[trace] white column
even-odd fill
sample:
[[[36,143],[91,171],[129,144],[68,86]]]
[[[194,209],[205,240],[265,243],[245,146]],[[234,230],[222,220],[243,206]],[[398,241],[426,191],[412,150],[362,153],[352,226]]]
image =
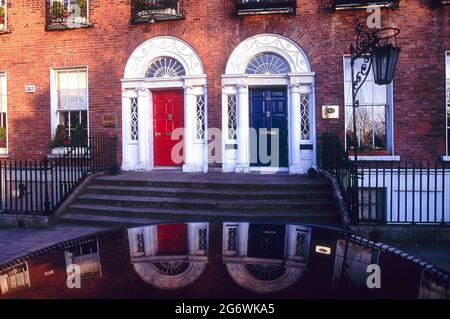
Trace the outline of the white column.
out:
[[[237,141],[238,145],[237,152],[237,159],[236,172],[249,172],[250,170],[249,133],[249,127],[250,123],[249,118],[249,98],[248,87],[242,85],[237,87]]]
[[[149,104],[148,89],[137,89],[138,109],[138,125],[139,147],[138,164],[136,165],[136,169],[141,170],[150,170],[149,159],[149,136],[148,131],[149,111],[148,102]]]
[[[137,155],[132,153],[133,149],[129,147],[130,125],[131,100],[131,99],[135,97],[135,91],[123,90],[122,93],[122,170],[127,171],[132,169],[131,164],[131,157],[135,157]]]
[[[196,121],[196,98],[193,87],[187,86],[189,87],[185,87],[184,94],[184,138],[184,159],[183,172],[195,172],[196,170],[194,148],[195,131]]]
[[[301,129],[300,102],[300,88],[298,84],[294,84],[289,87],[290,93],[289,118],[289,149],[290,159],[289,172],[293,174],[297,174],[302,172],[303,168],[302,169],[300,149]]]

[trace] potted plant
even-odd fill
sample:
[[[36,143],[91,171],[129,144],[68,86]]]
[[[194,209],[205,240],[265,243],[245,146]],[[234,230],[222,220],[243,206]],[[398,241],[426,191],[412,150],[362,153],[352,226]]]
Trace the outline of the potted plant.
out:
[[[0,148],[6,148],[7,146],[7,145],[6,128],[4,127],[0,127]]]
[[[66,147],[70,145],[70,142],[68,138],[67,134],[65,130],[65,126],[63,125],[58,125],[56,129],[55,135],[51,143],[51,148],[53,149],[57,148]]]
[[[5,20],[5,11],[4,7],[1,7],[0,5],[0,29],[3,29],[4,28]]]
[[[53,1],[51,11],[51,15],[53,19],[59,19],[64,17],[64,6],[61,2],[55,1]]]

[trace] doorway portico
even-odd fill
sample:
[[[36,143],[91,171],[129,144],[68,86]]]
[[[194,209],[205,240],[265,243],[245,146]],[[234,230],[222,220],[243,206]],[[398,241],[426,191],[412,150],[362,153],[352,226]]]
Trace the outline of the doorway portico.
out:
[[[249,172],[253,170],[264,171],[288,171],[294,174],[305,174],[309,168],[316,166],[315,75],[311,70],[307,56],[295,42],[282,36],[273,34],[260,34],[247,39],[238,45],[232,53],[228,61],[225,73],[222,77],[222,138],[223,172]],[[280,147],[279,151],[289,153],[279,155],[288,157],[287,167],[280,166],[278,162],[270,167],[254,167],[254,150],[259,148],[252,147],[254,132],[254,127],[251,127],[253,113],[251,105],[254,101],[250,99],[252,90],[261,89],[272,90],[276,88],[285,88],[287,104],[286,113],[287,145],[285,149]],[[268,98],[264,110],[267,115],[267,121],[268,135],[282,134],[282,128],[275,128],[281,132],[271,130],[271,123],[275,122],[273,116],[273,107]]]
[[[144,42],[132,54],[127,63],[122,81],[122,170],[152,170],[160,163],[167,163],[169,158],[174,166],[182,166],[183,172],[206,172],[208,168],[207,159],[207,80],[199,57],[192,47],[182,40],[167,36],[153,38]],[[173,143],[165,143],[171,147],[161,147],[158,138],[171,139]],[[166,125],[160,120],[164,119],[171,125]],[[181,92],[181,96],[177,95],[177,90]],[[174,125],[172,121],[179,124]],[[160,128],[165,125],[165,129]]]

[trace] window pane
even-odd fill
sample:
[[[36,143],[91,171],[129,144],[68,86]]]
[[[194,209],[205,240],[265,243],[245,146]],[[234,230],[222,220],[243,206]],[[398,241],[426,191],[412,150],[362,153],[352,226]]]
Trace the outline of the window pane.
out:
[[[64,90],[69,89],[68,80],[67,72],[65,71],[60,71],[59,73],[58,71],[59,79],[59,90]]]
[[[374,106],[373,109],[373,117],[374,117],[373,121],[374,139],[374,147],[378,149],[387,149],[387,145],[386,122],[386,110],[385,106]]]
[[[62,90],[60,91],[59,92],[59,96],[58,105],[59,109],[67,109],[68,107],[68,91],[66,90]]]
[[[73,89],[78,89],[78,71],[70,71],[68,74],[68,88]]]
[[[68,96],[68,108],[73,110],[74,109],[78,109],[79,103],[78,90],[69,90],[68,92],[67,90]]]
[[[81,123],[84,129],[87,129],[87,111],[80,111],[81,115]]]
[[[74,129],[77,124],[80,123],[80,112],[76,111],[72,112],[71,113],[70,121],[71,125],[71,128]]]
[[[86,89],[82,90],[81,90],[77,93],[79,93],[79,109],[87,109],[87,93]]]
[[[78,88],[81,89],[86,89],[87,87],[87,78],[86,71],[79,71],[78,74]]]

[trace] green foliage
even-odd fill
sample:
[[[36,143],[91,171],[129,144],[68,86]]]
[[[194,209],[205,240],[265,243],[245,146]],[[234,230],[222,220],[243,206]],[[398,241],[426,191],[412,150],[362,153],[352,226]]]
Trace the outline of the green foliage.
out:
[[[2,148],[6,147],[6,137],[7,139],[6,132],[6,128],[4,127],[0,127],[0,148]]]
[[[80,123],[76,124],[76,125],[72,134],[71,143],[72,146],[82,146],[86,145],[86,133],[84,128],[82,124]]]
[[[64,15],[64,6],[61,2],[55,1],[53,1],[52,6],[52,17],[57,18],[62,18]]]
[[[65,130],[65,126],[63,125],[58,125],[56,129],[56,132],[53,140],[51,144],[52,149],[53,148],[60,147],[68,146],[66,145],[67,141],[67,134]]]
[[[5,19],[5,12],[4,8],[0,6],[0,23],[4,23]]]

